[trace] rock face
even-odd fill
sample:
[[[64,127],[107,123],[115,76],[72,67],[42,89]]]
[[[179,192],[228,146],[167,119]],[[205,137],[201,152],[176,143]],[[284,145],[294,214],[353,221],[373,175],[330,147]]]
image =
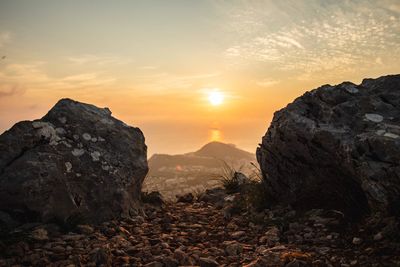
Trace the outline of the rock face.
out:
[[[111,111],[107,108],[101,108],[67,99],[61,99],[41,120],[19,122],[0,136],[0,211],[4,212],[19,222],[46,221],[54,220],[63,222],[79,214],[84,216],[90,222],[99,222],[113,218],[127,217],[137,209],[142,183],[148,171],[147,160],[147,149],[143,135],[140,129],[129,126],[111,116]]]
[[[270,197],[277,202],[291,204],[298,209],[321,208],[330,208],[342,210],[353,217],[375,210],[381,211],[396,210],[393,206],[399,203],[400,189],[400,74],[373,79],[366,79],[359,85],[348,82],[335,86],[326,85],[305,94],[283,109],[275,113],[273,120],[257,151],[257,159],[260,164],[264,179],[268,186]]]

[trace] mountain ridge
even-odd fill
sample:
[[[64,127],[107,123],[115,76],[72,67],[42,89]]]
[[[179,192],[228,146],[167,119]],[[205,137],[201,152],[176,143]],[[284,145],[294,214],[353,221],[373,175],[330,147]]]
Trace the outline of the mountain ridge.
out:
[[[236,156],[237,155],[240,154],[244,156],[244,157],[253,158],[255,157],[255,153],[252,153],[243,149],[239,148],[234,144],[229,144],[217,141],[213,141],[204,145],[199,149],[193,152],[189,152],[177,154],[159,153],[154,153],[149,159],[149,161],[156,157],[165,156],[173,157],[180,156],[190,156],[214,158],[221,158],[222,156],[223,155],[227,155],[218,151],[217,154],[215,150],[220,149],[230,150],[228,151],[224,151],[224,153],[229,152],[234,152]]]

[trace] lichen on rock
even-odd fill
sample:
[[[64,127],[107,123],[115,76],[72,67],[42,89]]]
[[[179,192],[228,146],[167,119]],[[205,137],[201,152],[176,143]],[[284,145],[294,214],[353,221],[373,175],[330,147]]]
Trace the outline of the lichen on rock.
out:
[[[126,127],[124,123],[111,116],[111,111],[107,108],[100,108],[68,99],[61,99],[42,119],[31,122],[24,121],[17,124],[0,136],[0,210],[13,216],[22,212],[26,221],[47,221],[52,220],[65,221],[71,216],[78,213],[84,214],[87,220],[95,223],[132,214],[139,208],[139,197],[143,180],[148,171],[147,160],[147,150],[143,134],[138,128]]]
[[[264,180],[268,186],[269,197],[279,203],[289,204],[299,209],[322,208],[330,208],[345,211],[349,217],[357,218],[371,210],[386,212],[400,197],[400,74],[373,79],[366,79],[359,85],[346,82],[336,86],[329,85],[307,92],[285,108],[275,113],[273,120],[257,151],[257,158],[262,170]]]

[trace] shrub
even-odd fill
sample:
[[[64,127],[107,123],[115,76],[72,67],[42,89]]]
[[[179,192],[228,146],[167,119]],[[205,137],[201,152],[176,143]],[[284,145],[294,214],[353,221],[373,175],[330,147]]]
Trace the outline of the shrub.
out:
[[[221,182],[224,188],[228,194],[240,193],[240,196],[233,205],[242,210],[247,210],[252,208],[259,211],[269,207],[270,203],[267,197],[267,187],[265,183],[262,178],[260,169],[253,163],[251,164],[256,170],[248,177],[247,177],[239,171],[237,171],[231,166],[224,162],[223,169],[223,173],[221,176]]]
[[[241,186],[244,182],[246,182],[239,178],[242,177],[238,174],[242,174],[240,172],[235,170],[232,166],[228,165],[224,160],[223,162],[222,173],[220,177],[220,180],[222,185],[226,191],[226,193],[231,194],[237,193],[241,190]],[[241,169],[240,167],[239,170]]]

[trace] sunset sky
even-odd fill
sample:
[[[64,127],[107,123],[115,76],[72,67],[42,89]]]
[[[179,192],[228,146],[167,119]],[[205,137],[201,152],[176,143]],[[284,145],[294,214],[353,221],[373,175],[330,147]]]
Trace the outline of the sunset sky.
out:
[[[193,151],[213,139],[233,144],[254,153],[257,145],[266,131],[275,111],[283,107],[306,91],[327,83],[334,84],[347,80],[358,83],[365,77],[376,77],[388,74],[400,73],[400,0],[290,0],[268,1],[217,1],[183,0],[179,1],[151,0],[136,1],[120,0],[107,1],[71,0],[0,0],[0,133],[19,121],[40,118],[61,98],[67,97],[111,109],[114,116],[130,124],[141,128],[145,135],[150,155],[154,153],[179,153]]]

